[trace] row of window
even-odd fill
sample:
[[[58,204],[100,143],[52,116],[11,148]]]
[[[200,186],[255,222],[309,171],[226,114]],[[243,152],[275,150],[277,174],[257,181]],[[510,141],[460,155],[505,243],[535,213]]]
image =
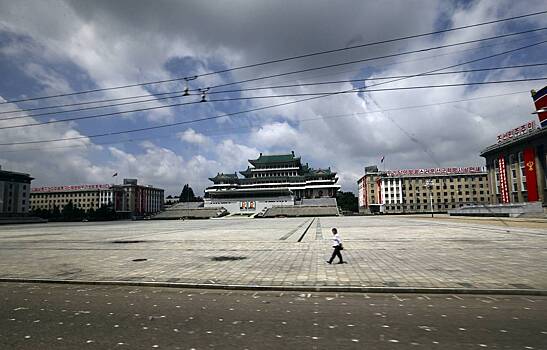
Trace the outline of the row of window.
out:
[[[32,197],[39,198],[58,198],[79,197],[85,197],[98,196],[98,193],[94,191],[95,192],[89,192],[67,193],[32,193]]]
[[[295,171],[293,172],[289,172],[273,173],[267,172],[269,173],[257,173],[253,174],[253,177],[256,178],[272,177],[287,176],[296,176],[299,174]]]
[[[520,186],[521,192],[527,192],[527,188],[525,172],[525,168],[523,152],[518,152],[516,155],[514,154],[509,155],[509,161],[506,165],[506,173],[509,172],[511,176],[507,179],[507,183],[510,184],[512,192],[518,192],[518,185],[520,181]],[[496,194],[501,194],[501,186],[499,168],[499,159],[494,159],[495,182]]]
[[[387,205],[386,210],[429,210],[432,208],[428,205],[409,205],[405,206],[399,205]],[[457,208],[461,206],[462,205],[456,204],[444,204],[440,205],[434,205],[434,210],[451,209]]]
[[[11,189],[9,190],[13,189],[13,183],[8,183],[8,189]],[[23,184],[22,189],[25,190],[26,190],[27,186],[26,184]]]
[[[89,208],[96,207],[93,203],[74,203],[74,206],[79,207],[85,208]],[[32,210],[39,209],[46,209],[50,207],[50,204],[46,205],[33,205],[31,206]],[[63,204],[61,203],[60,203],[58,204]]]
[[[70,201],[73,201],[74,203],[87,202],[92,202],[96,200],[93,198],[81,198],[83,199],[77,198],[79,199],[72,199],[48,200],[41,200],[31,199],[32,203],[39,204],[46,204],[51,203],[55,204],[57,203],[62,204],[66,204]],[[98,198],[97,200],[96,199],[97,203],[99,202]]]
[[[455,189],[455,188],[459,189],[466,188],[464,189],[475,188],[485,188],[485,184],[484,183],[480,183],[478,184],[474,184],[456,185],[449,185],[449,186],[445,184],[442,186],[443,189]],[[402,187],[394,187],[390,186],[385,188],[386,191],[398,191],[399,189],[406,190],[407,188],[404,184]],[[409,185],[407,190],[413,190],[413,189],[418,192],[422,189],[425,191],[429,190],[426,187],[420,186],[413,187],[412,185]],[[434,189],[438,190],[442,190],[440,185],[439,186],[435,186]],[[375,186],[374,184],[371,184],[371,189],[374,190]]]

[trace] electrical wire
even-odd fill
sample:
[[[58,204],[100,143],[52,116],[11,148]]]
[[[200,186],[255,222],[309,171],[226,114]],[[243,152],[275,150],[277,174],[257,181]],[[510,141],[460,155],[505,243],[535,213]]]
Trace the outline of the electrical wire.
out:
[[[410,35],[396,38],[389,39],[335,49],[320,51],[278,59],[265,61],[258,63],[251,64],[235,67],[220,70],[187,77],[183,77],[138,83],[102,88],[85,90],[69,93],[34,97],[22,99],[4,101],[0,102],[0,106],[2,104],[21,102],[54,98],[104,91],[149,85],[186,80],[245,69],[276,63],[286,62],[292,60],[339,52],[383,44],[390,43],[450,32],[465,29],[473,28],[481,26],[493,24],[546,14],[547,10],[527,14],[488,21],[457,27],[434,31],[426,33]]]
[[[478,39],[470,40],[462,42],[414,50],[369,58],[342,62],[333,64],[309,68],[269,75],[260,77],[256,77],[238,81],[209,86],[206,88],[211,89],[256,81],[280,77],[290,75],[309,72],[313,71],[333,68],[376,60],[396,57],[409,54],[421,53],[434,50],[464,45],[503,38],[512,36],[525,34],[547,30],[547,27],[542,27],[524,31],[511,33]]]
[[[65,110],[31,114],[20,116],[1,118],[0,121],[25,118],[31,118],[48,115],[103,108],[109,108],[123,105],[141,103],[152,102],[161,100],[177,98],[196,94],[185,95],[179,91],[171,91],[162,93],[134,96],[103,100],[83,102],[53,106],[40,107],[0,112],[0,114],[17,113],[38,110],[57,108],[62,108],[80,105],[111,102],[115,101],[148,97],[152,96],[166,96],[164,97],[134,101],[124,103],[95,106],[86,108]],[[409,75],[398,75],[394,76],[382,76],[370,78],[341,80],[281,85],[255,87],[230,90],[224,90],[208,92],[208,95],[224,93],[245,92],[249,91],[268,90],[296,87],[337,84],[359,82],[382,80],[405,77],[411,76]],[[422,77],[468,73],[498,70],[535,67],[547,65],[547,61],[542,63],[538,63],[504,66],[483,68],[443,72],[439,72],[423,75]],[[164,95],[175,94],[171,96]]]
[[[47,143],[100,137],[111,136],[129,133],[146,131],[159,129],[204,121],[217,119],[260,111],[299,103],[337,95],[351,91],[356,91],[356,89],[351,89],[326,95],[317,96],[291,101],[245,110],[190,120],[173,123],[152,126],[134,129],[109,132],[99,134],[44,140],[23,141],[8,143],[0,143],[0,146],[7,146],[27,144]],[[537,46],[546,43],[547,39],[536,43],[494,54],[443,67],[423,72],[413,76],[391,80],[373,85],[368,87],[369,88],[374,86],[387,84],[427,74],[481,61]]]
[[[495,39],[496,39],[510,35],[519,35],[523,33],[527,33],[531,31],[546,30],[547,27],[525,31],[484,38],[467,41],[445,45],[416,50],[407,51],[394,54],[374,57],[361,60],[339,63],[332,65],[322,66],[289,72],[254,78],[243,81],[227,83],[215,86],[215,88],[253,81],[288,75],[297,73],[304,72],[336,66],[351,64],[357,62],[361,62],[381,59],[399,56],[421,52],[425,52],[442,48],[457,46],[462,45]],[[11,119],[16,119],[20,117],[31,117],[41,115],[49,115],[59,113],[65,113],[65,111],[61,111],[59,112],[48,112],[16,117],[12,117]],[[94,106],[92,107],[87,107],[70,110],[67,112],[74,111],[82,111],[106,107]],[[195,103],[183,103],[179,104],[169,105],[165,107],[157,107],[160,108],[166,108],[170,106],[181,106]],[[187,93],[183,93],[172,97],[180,97],[185,95]],[[118,104],[119,105],[131,104],[127,102]],[[140,109],[134,110],[137,111],[147,110],[149,109]],[[156,101],[160,99],[152,99]]]
[[[455,87],[495,84],[510,83],[533,81],[547,80],[547,76],[544,77],[528,78],[494,81],[459,83],[434,85],[399,87],[390,88],[370,89],[365,90],[357,89],[354,91],[348,91],[340,92],[342,94],[361,92],[381,92],[392,91],[425,89]],[[99,118],[128,113],[132,113],[136,111],[143,111],[151,109],[167,108],[175,105],[179,106],[183,105],[196,104],[202,103],[199,101],[165,106],[159,106],[127,111],[114,112],[95,115],[69,118],[57,120],[53,120],[26,124],[14,125],[0,127],[0,130],[9,129],[38,126],[69,122],[79,120],[83,120]],[[295,97],[310,96],[324,96],[339,92],[328,91],[323,92],[307,93],[297,93],[273,95],[250,96],[212,100],[208,102],[228,102],[246,100]]]
[[[462,99],[436,102],[432,103],[380,109],[362,112],[357,112],[341,114],[330,115],[311,118],[297,119],[298,122],[302,123],[320,120],[325,120],[338,118],[355,117],[371,114],[405,110],[418,109],[424,108],[479,100],[493,98],[529,93],[528,90],[507,93],[491,95]],[[92,144],[58,146],[54,147],[29,148],[10,150],[4,150],[1,152],[9,153],[18,152],[58,149],[83,148],[87,148],[93,146],[97,146],[128,143],[139,141],[173,138],[178,137],[175,135],[170,134],[170,135],[151,137],[134,138],[123,140],[100,142],[96,142]],[[233,134],[235,133],[225,132],[228,130],[253,129],[264,125],[263,124],[246,127],[222,128],[221,132],[213,133],[205,133],[212,130],[198,130],[197,132],[206,136],[219,136]]]

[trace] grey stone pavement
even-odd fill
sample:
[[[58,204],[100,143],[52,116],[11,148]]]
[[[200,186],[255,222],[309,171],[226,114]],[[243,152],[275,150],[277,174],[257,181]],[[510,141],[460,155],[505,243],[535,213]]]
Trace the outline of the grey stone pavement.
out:
[[[547,223],[539,221],[527,226],[525,221],[513,222],[509,225],[501,221],[460,221],[419,217],[384,216],[380,217],[342,217],[265,219],[227,218],[195,221],[123,221],[99,223],[58,223],[0,226],[0,279],[52,279],[56,280],[158,282],[198,284],[261,286],[358,287],[506,289],[520,290],[524,289],[547,290]],[[344,241],[344,257],[349,264],[329,265],[324,262],[331,254],[330,239],[332,227],[337,227]]]

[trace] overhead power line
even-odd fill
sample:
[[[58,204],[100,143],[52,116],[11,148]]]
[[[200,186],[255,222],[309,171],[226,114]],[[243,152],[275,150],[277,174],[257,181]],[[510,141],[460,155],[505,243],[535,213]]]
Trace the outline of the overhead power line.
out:
[[[8,146],[26,144],[46,143],[84,139],[117,135],[129,133],[146,131],[159,129],[217,119],[260,111],[299,103],[337,95],[345,93],[349,91],[356,91],[359,89],[349,89],[349,90],[337,92],[330,94],[311,97],[260,107],[258,107],[246,110],[222,114],[219,115],[172,123],[133,129],[109,132],[99,134],[82,136],[43,140],[24,141],[8,143],[0,143],[0,146]],[[537,46],[546,43],[547,39],[536,43],[494,54],[443,67],[423,72],[410,77],[395,79],[373,85],[374,86],[387,84],[427,74],[445,70],[464,65],[473,63],[500,56]]]
[[[390,43],[412,39],[439,34],[493,24],[505,22],[539,15],[546,14],[546,10],[526,14],[488,21],[457,27],[440,30],[424,33],[377,41],[334,49],[320,51],[278,59],[271,60],[214,71],[188,77],[182,77],[138,83],[122,85],[110,87],[85,90],[70,93],[42,96],[5,101],[0,103],[1,104],[21,102],[71,96],[89,93],[113,90],[150,85],[194,79],[207,76],[256,67],[299,59],[345,51],[377,45]]]
[[[384,92],[389,91],[412,90],[438,88],[456,87],[493,84],[512,83],[530,81],[534,81],[547,80],[547,76],[542,77],[528,78],[481,82],[455,83],[451,84],[429,85],[401,87],[372,89],[357,89],[350,91],[337,92],[329,91],[309,93],[297,93],[273,95],[266,95],[230,98],[225,99],[211,100],[208,102],[226,102],[246,100],[277,98],[299,97],[306,96],[319,96],[330,95],[334,93],[338,93],[343,94],[361,92]],[[87,116],[76,117],[58,120],[52,120],[48,121],[17,125],[13,125],[0,127],[0,130],[47,125],[82,120],[92,119],[146,110],[166,108],[174,105],[160,106],[152,107],[136,110],[106,113],[102,114]],[[182,105],[197,104],[202,103],[199,101],[189,102],[175,105]]]
[[[132,99],[137,99],[155,96],[160,98],[151,98],[121,103],[96,106],[85,108],[74,109],[31,114],[20,116],[2,118],[0,121],[7,120],[36,117],[48,115],[65,113],[104,108],[108,108],[131,104],[144,103],[187,96],[179,91],[171,91],[169,92],[133,96],[111,99],[75,103],[52,106],[38,107],[25,109],[6,111],[0,112],[0,114],[17,113],[39,110],[58,108],[63,108],[88,104],[103,103]],[[311,86],[371,81],[391,79],[412,76],[408,74],[407,75],[385,76],[380,76],[371,78],[351,79],[332,81],[315,82],[279,85],[254,87],[229,90],[223,90],[208,92],[209,95],[224,93],[245,92],[252,91]],[[422,75],[421,77],[458,74],[510,69],[535,67],[547,65],[547,61],[542,63],[538,63],[514,65],[483,68],[472,69],[444,72],[439,72]],[[197,94],[188,94],[192,96]]]
[[[459,103],[499,97],[511,96],[512,95],[529,93],[528,90],[507,93],[474,97],[470,98],[437,102],[425,104],[380,109],[362,112],[357,112],[341,114],[330,115],[311,118],[297,119],[298,122],[307,122],[321,120],[338,118],[355,117],[363,115],[413,109],[418,109],[443,105]],[[100,142],[96,142],[91,145],[87,144],[83,144],[60,146],[51,147],[29,148],[10,150],[4,150],[1,152],[9,153],[41,150],[48,149],[86,148],[92,146],[97,146],[128,143],[132,142],[159,139],[163,139],[177,137],[174,135],[161,135],[163,136],[147,137],[133,138],[122,140]],[[253,129],[257,127],[263,126],[263,124],[244,127],[235,127],[230,129],[222,128],[221,132],[211,133],[205,133],[211,130],[195,130],[205,136],[219,136],[234,133],[226,132],[224,131],[228,130]]]
[[[411,54],[430,51],[443,48],[456,46],[479,42],[496,39],[503,37],[523,34],[531,31],[546,30],[546,27],[520,32],[518,32],[467,41],[444,45],[425,48],[417,50],[413,50],[387,55],[368,58],[360,60],[338,63],[333,65],[329,65],[310,68],[266,76],[258,77],[241,81],[221,84],[210,88],[217,88],[231,85],[277,77],[316,70],[357,63],[361,63],[366,61],[370,61]],[[86,107],[67,111],[51,112],[47,112],[35,114],[31,114],[19,117],[32,117],[42,115],[49,115],[59,113],[66,113],[72,111],[80,111],[96,109],[106,107],[96,106],[91,107]],[[183,92],[169,98],[181,97],[186,95],[188,91]],[[113,105],[111,106],[117,106],[130,104],[132,103],[126,102]],[[166,94],[172,94],[173,92],[155,94],[158,96]],[[184,103],[182,104],[175,104],[175,106],[180,106],[194,103]],[[152,100],[162,100],[167,98],[157,98]],[[18,117],[13,117],[10,119],[17,119]],[[198,93],[202,89],[197,89]],[[208,94],[215,93],[213,92],[208,92]]]
[[[256,77],[238,81],[220,84],[207,87],[210,89],[216,89],[216,88],[234,85],[256,81],[301,73],[333,68],[360,63],[382,59],[391,58],[409,54],[421,53],[441,49],[463,45],[498,39],[513,36],[547,30],[547,27],[542,27],[529,30],[505,34],[484,38],[449,44],[403,52],[368,58],[337,63],[321,66],[275,74],[260,77]]]

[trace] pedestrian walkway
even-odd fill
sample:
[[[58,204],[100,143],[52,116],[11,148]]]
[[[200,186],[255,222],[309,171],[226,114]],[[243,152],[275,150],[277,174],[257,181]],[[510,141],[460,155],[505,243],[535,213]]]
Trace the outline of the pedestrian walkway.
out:
[[[106,281],[148,281],[195,284],[262,286],[433,288],[512,289],[547,290],[547,226],[534,228],[486,224],[472,222],[413,217],[340,217],[261,219],[220,219],[197,221],[158,221],[89,223],[58,223],[4,226],[0,227],[0,278]],[[344,241],[344,258],[349,264],[329,265],[324,262],[331,255],[330,234],[331,227],[337,227]]]

